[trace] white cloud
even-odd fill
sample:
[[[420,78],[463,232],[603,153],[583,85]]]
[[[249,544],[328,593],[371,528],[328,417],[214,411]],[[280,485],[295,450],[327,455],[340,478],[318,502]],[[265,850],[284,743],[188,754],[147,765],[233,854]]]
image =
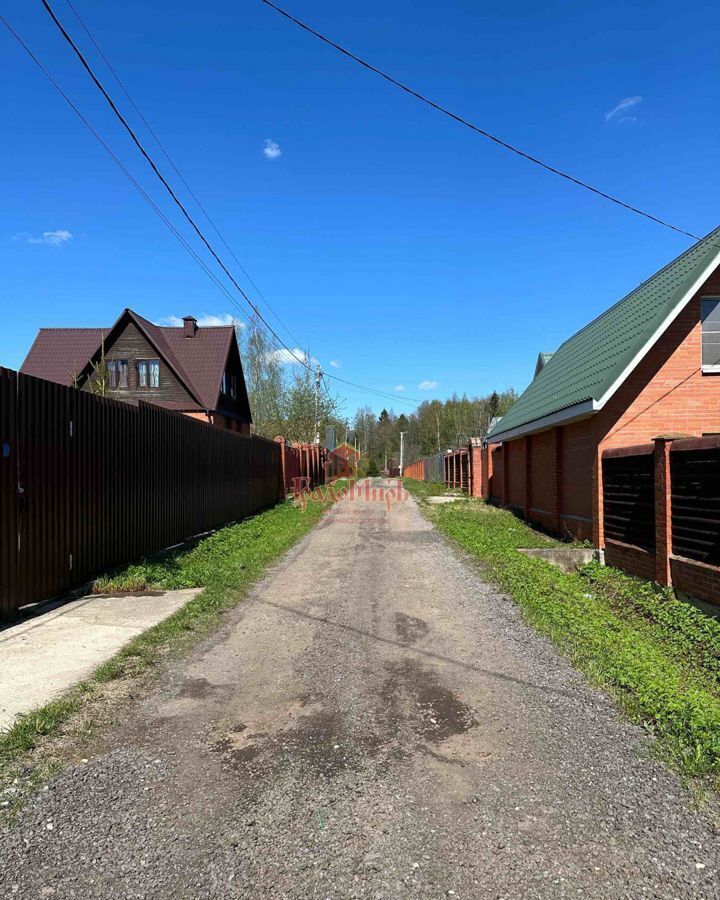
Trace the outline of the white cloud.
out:
[[[419,390],[432,390],[438,387],[438,383],[436,380],[422,380],[418,385]]]
[[[636,121],[636,117],[632,115],[627,115],[628,112],[640,104],[643,99],[641,96],[632,96],[621,99],[612,109],[605,113],[605,118],[606,122],[615,121],[619,122]]]
[[[291,350],[284,348],[280,348],[272,352],[271,357],[282,364],[297,365],[304,364],[316,365],[319,361],[299,348],[295,348]]]
[[[395,386],[394,390],[397,392],[404,392],[406,389],[404,385],[403,384],[399,384]]]
[[[330,360],[330,366],[337,369],[341,367],[341,363],[339,361],[335,360]]]
[[[227,313],[218,315],[204,314],[197,318],[198,326],[203,327],[223,326],[232,325],[242,328],[246,326],[231,315]],[[175,327],[180,327],[184,324],[181,317],[175,315],[171,315],[160,319],[157,324]]]
[[[57,247],[62,246],[73,238],[72,232],[64,229],[47,231],[38,236],[34,236],[30,233],[24,232],[15,235],[15,239],[23,240],[31,244],[42,244]]]
[[[276,159],[282,155],[282,151],[278,143],[270,139],[266,139],[264,143],[263,153],[267,159],[273,160]]]

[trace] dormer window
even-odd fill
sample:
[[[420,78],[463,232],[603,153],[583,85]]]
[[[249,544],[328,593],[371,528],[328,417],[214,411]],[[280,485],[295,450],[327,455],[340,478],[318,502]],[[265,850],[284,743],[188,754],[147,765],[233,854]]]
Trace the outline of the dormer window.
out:
[[[703,297],[701,301],[702,341],[702,371],[710,373],[720,373],[720,297]]]

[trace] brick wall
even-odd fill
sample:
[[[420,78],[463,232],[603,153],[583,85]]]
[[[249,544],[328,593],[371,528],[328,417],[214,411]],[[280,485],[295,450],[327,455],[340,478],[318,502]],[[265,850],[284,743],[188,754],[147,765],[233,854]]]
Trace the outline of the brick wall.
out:
[[[673,586],[678,590],[687,594],[701,598],[707,601],[720,604],[720,571],[717,567],[680,557],[672,556],[670,560],[671,577]]]
[[[634,575],[651,580],[655,579],[656,559],[655,553],[644,549],[612,540],[607,540],[605,547],[605,564],[615,567]]]
[[[503,488],[504,482],[504,457],[502,445],[490,446],[488,453],[492,456],[489,464],[488,491],[486,496],[500,503],[504,502]]]
[[[503,445],[507,447],[505,462],[507,468],[504,474],[507,491],[504,504],[510,506],[520,511],[524,511],[526,502],[526,468],[525,439],[521,438]]]
[[[532,435],[530,442],[529,465],[529,519],[549,529],[555,529],[557,525],[557,474],[556,445],[558,428]]]

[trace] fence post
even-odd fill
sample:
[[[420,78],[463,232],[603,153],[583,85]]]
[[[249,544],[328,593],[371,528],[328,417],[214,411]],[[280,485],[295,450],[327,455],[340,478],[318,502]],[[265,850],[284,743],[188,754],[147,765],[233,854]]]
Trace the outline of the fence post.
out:
[[[283,497],[286,495],[288,488],[287,467],[286,458],[286,439],[282,436],[276,436],[275,441],[280,445],[281,459],[281,474]]]
[[[493,475],[492,445],[486,444],[482,451],[483,455],[482,483],[481,496],[487,501],[489,501],[490,495],[490,482]]]
[[[482,489],[483,469],[482,460],[482,442],[480,438],[471,438],[469,449],[470,462],[469,469],[469,475],[470,481],[468,495],[474,497],[482,497],[483,492]]]
[[[670,434],[654,437],[654,478],[656,581],[662,585],[672,585],[671,563],[670,558],[672,554],[672,492],[670,462],[672,441],[687,436]]]
[[[509,445],[507,441],[503,441],[501,445],[502,449],[503,467],[502,492],[501,501],[501,505],[505,506],[508,504],[509,494]]]

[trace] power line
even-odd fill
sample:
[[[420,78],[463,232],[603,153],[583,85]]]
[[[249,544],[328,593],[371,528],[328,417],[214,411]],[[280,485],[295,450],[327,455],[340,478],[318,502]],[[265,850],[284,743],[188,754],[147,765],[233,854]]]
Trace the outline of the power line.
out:
[[[43,73],[50,82],[131,183],[140,195],[151,208],[218,289],[236,306],[235,300],[226,287],[204,261],[157,205],[91,123],[84,115],[44,65],[5,18],[0,14],[0,20],[22,48]],[[275,339],[270,338],[273,350],[279,350],[280,346]],[[249,320],[242,314],[245,325],[249,324]]]
[[[405,403],[409,405],[418,406],[427,401],[424,401],[413,398],[405,397],[401,397],[379,390],[366,387],[347,380],[330,373],[325,373],[326,376],[353,387],[376,395],[383,398],[387,398],[395,401]]]
[[[67,4],[114,77],[126,97],[186,189],[197,205],[216,234],[256,292],[285,331],[296,344],[300,345],[299,341],[281,319],[238,258],[218,228],[208,212],[190,186],[170,155],[168,151],[130,94],[122,80],[71,0],[66,0]]]
[[[285,344],[229,270],[188,211],[141,142],[75,43],[58,18],[47,0],[42,0],[43,5],[63,37],[69,45],[108,104],[129,135],[136,146],[185,218],[242,297],[287,352],[301,365],[310,368],[305,361],[301,360],[290,347]]]
[[[5,18],[0,13],[0,20],[6,28],[33,61],[40,69],[86,127],[92,134],[122,171],[140,194],[208,276],[230,301],[234,302],[232,295],[152,199],[94,127],[79,109],[39,59]]]
[[[275,339],[290,355],[297,363],[312,371],[312,367],[286,344],[268,322],[229,270],[188,211],[141,142],[115,103],[70,35],[61,23],[47,0],[42,0],[43,5],[58,29],[75,54],[86,71],[151,168],[193,229],[235,287]],[[355,384],[354,387],[367,392],[380,395],[378,391]],[[237,302],[233,300],[234,305],[239,309]],[[330,376],[342,381],[338,376]],[[399,402],[411,402],[403,400]]]
[[[680,234],[697,240],[701,239],[698,235],[670,223],[551,165],[476,125],[467,119],[436,102],[353,53],[294,16],[270,0],[260,1],[303,30],[369,71],[378,76],[409,95],[476,133],[529,162],[573,184],[640,216]]]
[[[84,125],[100,144],[146,202],[189,254],[222,293],[240,312],[244,322],[248,324],[246,315],[233,296],[157,205],[91,123],[6,18],[0,13],[0,21],[70,107]],[[275,350],[285,349],[296,362],[309,370],[313,369],[285,345],[251,302],[247,301],[270,332],[271,342]],[[323,373],[328,377],[352,386],[359,390],[378,396],[388,397],[399,402],[415,405],[412,401],[390,395],[346,380],[328,373]]]

